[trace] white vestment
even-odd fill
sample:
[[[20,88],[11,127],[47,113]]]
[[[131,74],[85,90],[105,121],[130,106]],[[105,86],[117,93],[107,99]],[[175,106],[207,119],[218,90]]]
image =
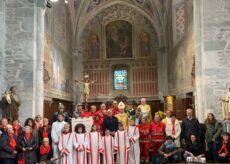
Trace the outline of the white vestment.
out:
[[[110,136],[106,136],[102,137],[102,145],[103,161],[104,161],[103,164],[114,164],[114,141],[113,137],[109,135]]]
[[[52,140],[53,154],[53,158],[58,158],[59,154],[58,148],[58,144],[54,144],[57,143],[59,143],[59,139],[61,132],[63,128],[66,123],[65,121],[59,122],[57,121],[52,124],[51,136]]]
[[[86,152],[86,140],[87,134],[81,133],[79,134],[74,134],[73,139],[74,150],[73,161],[74,164],[85,164],[87,163]]]
[[[122,164],[127,164],[128,160],[128,155],[130,148],[130,146],[128,136],[126,131],[122,131],[118,130],[115,134],[115,150],[117,150],[117,163]]]
[[[88,134],[87,141],[87,152],[89,152],[89,164],[100,164],[100,152],[102,151],[101,144],[101,137],[100,133],[96,132],[91,132]]]
[[[139,164],[140,162],[140,154],[139,137],[139,131],[138,127],[134,126],[129,126],[127,130],[128,138],[129,136],[130,148],[128,162],[130,164]]]
[[[73,137],[72,133],[61,133],[59,142],[58,146],[60,153],[61,157],[62,156],[61,160],[61,164],[72,164],[73,162],[73,157],[72,159],[73,151]]]

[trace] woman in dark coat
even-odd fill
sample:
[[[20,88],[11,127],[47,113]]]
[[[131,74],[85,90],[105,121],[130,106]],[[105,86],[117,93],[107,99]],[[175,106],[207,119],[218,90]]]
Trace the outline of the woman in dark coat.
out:
[[[24,126],[24,131],[23,135],[19,136],[17,144],[18,150],[18,164],[22,163],[29,164],[35,164],[37,162],[36,151],[36,150],[38,146],[37,140],[35,136],[33,135],[32,134],[32,130],[30,126],[26,126],[25,128]]]
[[[0,144],[1,146],[0,157],[5,160],[4,161],[3,163],[6,164],[15,164],[17,152],[16,149],[16,144],[17,138],[15,134],[14,135],[13,127],[11,125],[7,125],[6,133],[5,133],[1,136],[1,140]]]

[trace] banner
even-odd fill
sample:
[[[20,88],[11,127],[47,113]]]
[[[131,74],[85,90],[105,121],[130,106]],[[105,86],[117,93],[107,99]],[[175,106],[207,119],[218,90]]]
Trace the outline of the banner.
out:
[[[82,118],[76,118],[78,119],[72,118],[71,122],[72,128],[72,132],[74,132],[74,129],[76,125],[80,123],[85,125],[87,133],[88,131],[89,133],[93,124],[93,118],[91,117],[86,117]]]

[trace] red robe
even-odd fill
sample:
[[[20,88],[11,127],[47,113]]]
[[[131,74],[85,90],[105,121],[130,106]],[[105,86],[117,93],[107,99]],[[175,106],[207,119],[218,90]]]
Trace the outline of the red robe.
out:
[[[86,117],[92,117],[93,116],[92,112],[84,111],[82,111],[80,115],[80,117],[83,117],[81,118]]]
[[[149,156],[150,142],[150,124],[145,123],[143,124],[142,122],[140,125],[139,123],[138,129],[139,127],[140,140],[139,138],[140,142],[139,140],[140,144],[140,154],[141,160],[149,160]]]
[[[111,106],[110,108],[112,111],[112,115],[114,116],[119,113],[119,111],[118,107]]]

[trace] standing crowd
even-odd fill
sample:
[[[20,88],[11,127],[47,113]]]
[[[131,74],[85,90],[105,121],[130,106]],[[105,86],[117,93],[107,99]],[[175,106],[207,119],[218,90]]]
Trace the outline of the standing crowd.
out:
[[[207,159],[213,162],[230,163],[230,144],[229,140],[230,126],[230,112],[223,121],[217,121],[212,113],[208,114],[203,127],[193,115],[193,109],[187,109],[186,112],[187,117],[180,122],[171,110],[167,110],[164,119],[159,111],[152,116],[150,106],[147,104],[145,99],[141,99],[141,104],[135,109],[130,103],[126,106],[121,101],[119,104],[114,100],[111,107],[107,108],[105,104],[101,104],[99,111],[93,104],[89,109],[84,109],[82,104],[78,104],[73,114],[73,118],[93,117],[94,123],[89,131],[86,129],[85,125],[80,123],[73,127],[74,131],[71,131],[71,119],[61,103],[59,105],[59,110],[53,114],[51,121],[47,118],[42,118],[39,114],[33,119],[28,117],[22,127],[18,119],[10,122],[5,118],[1,119],[0,131],[1,135],[0,140],[0,163],[9,164],[61,163],[62,164],[115,164],[132,164],[147,163],[151,160],[153,164],[164,163],[175,163],[182,160],[189,162],[205,162]]]

